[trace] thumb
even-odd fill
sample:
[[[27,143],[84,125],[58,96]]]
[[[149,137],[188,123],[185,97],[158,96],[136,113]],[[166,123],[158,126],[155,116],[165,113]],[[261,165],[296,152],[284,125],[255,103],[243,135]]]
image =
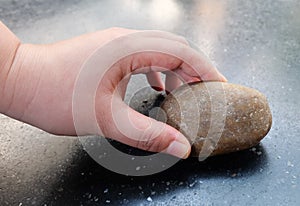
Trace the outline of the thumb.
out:
[[[113,102],[111,109],[111,113],[112,115],[110,123],[106,127],[104,135],[113,139],[121,142],[128,145],[141,149],[154,152],[163,152],[184,159],[188,157],[191,151],[191,147],[189,142],[184,135],[174,128],[164,123],[148,117],[137,112],[131,108],[120,99]]]

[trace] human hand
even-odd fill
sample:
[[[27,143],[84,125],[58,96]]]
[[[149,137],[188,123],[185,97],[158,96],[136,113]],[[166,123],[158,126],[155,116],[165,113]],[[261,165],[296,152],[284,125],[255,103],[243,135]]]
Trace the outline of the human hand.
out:
[[[190,150],[190,145],[187,139],[178,131],[168,125],[145,116],[129,108],[123,101],[130,75],[142,73],[146,74],[149,83],[154,89],[171,91],[181,85],[177,75],[187,82],[212,80],[227,81],[203,56],[195,54],[183,38],[164,32],[153,32],[153,38],[160,42],[168,42],[168,49],[176,53],[177,57],[161,52],[154,52],[148,51],[132,54],[118,61],[109,68],[99,69],[103,76],[95,95],[95,109],[98,127],[102,129],[100,134],[90,126],[90,122],[86,121],[86,130],[78,132],[75,127],[72,109],[74,88],[82,67],[91,54],[111,41],[138,32],[133,30],[114,28],[97,32],[49,45],[35,45],[23,44],[19,47],[5,83],[3,112],[7,115],[30,124],[51,133],[59,135],[102,135],[134,147],[155,152],[164,152],[182,158],[188,157]],[[163,72],[167,75],[165,84],[161,81],[159,72]],[[131,45],[121,45],[117,48],[122,50]],[[113,51],[107,51],[106,56]],[[188,63],[181,60],[188,59]],[[115,109],[111,109],[113,103]]]

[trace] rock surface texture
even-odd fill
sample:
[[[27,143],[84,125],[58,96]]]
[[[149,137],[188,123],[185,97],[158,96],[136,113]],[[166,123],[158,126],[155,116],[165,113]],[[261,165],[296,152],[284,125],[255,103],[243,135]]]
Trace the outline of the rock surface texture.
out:
[[[179,88],[167,96],[161,107],[166,115],[166,123],[174,127],[183,133],[190,141],[192,145],[192,156],[205,157],[233,152],[246,149],[256,145],[266,136],[271,127],[272,121],[272,115],[266,97],[257,90],[242,86],[228,83],[214,82],[205,82],[185,85]]]

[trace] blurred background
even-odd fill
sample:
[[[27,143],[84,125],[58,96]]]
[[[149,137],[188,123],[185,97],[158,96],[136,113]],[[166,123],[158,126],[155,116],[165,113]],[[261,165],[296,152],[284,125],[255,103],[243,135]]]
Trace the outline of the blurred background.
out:
[[[0,115],[0,205],[176,205],[300,205],[300,105],[300,1],[296,0],[275,1],[271,0],[262,1],[258,0],[248,1],[230,0],[226,1],[208,0],[181,1],[177,0],[92,0],[81,1],[77,0],[52,1],[40,0],[0,0],[0,19],[25,43],[45,44],[73,37],[78,35],[111,27],[123,27],[135,29],[152,29],[169,31],[185,37],[199,47],[214,63],[230,82],[244,85],[257,89],[266,95],[269,101],[273,115],[273,127],[259,146],[243,152],[211,158],[203,162],[192,159],[181,161],[171,168],[159,174],[145,177],[126,177],[107,170],[96,163],[86,154],[77,138],[61,137],[48,134],[42,131],[4,116]],[[135,76],[130,83],[127,95],[132,96],[137,89],[146,84],[144,76]]]

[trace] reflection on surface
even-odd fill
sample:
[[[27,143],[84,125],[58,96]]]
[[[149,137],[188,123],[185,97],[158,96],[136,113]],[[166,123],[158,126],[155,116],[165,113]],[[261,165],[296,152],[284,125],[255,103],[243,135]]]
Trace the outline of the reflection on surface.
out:
[[[138,0],[124,0],[123,3],[124,1],[124,6],[126,9],[130,9],[131,10],[136,11],[142,8],[141,6],[142,6],[140,1]]]
[[[183,19],[183,15],[182,8],[180,4],[174,0],[162,0],[164,1],[158,0],[143,1],[135,0],[124,0],[124,7],[126,11],[132,13],[134,17],[138,20],[145,18],[147,23],[143,23],[142,28],[144,29],[148,29],[150,28],[156,30],[165,30],[169,31],[174,29],[175,27],[180,26],[180,24]]]
[[[223,1],[209,0],[211,1],[205,0],[207,1],[198,1],[195,5],[193,13],[200,16],[197,20],[200,25],[194,28],[198,30],[194,32],[198,35],[195,38],[196,41],[201,43],[201,50],[210,57],[214,49],[212,49],[219,44],[218,40],[218,36],[221,35],[224,29],[224,21],[226,13],[225,12],[227,4]]]
[[[155,23],[164,24],[168,25],[176,23],[181,17],[181,13],[182,14],[179,9],[178,4],[173,0],[154,0],[150,1],[148,9],[149,10],[149,14],[151,18]]]

